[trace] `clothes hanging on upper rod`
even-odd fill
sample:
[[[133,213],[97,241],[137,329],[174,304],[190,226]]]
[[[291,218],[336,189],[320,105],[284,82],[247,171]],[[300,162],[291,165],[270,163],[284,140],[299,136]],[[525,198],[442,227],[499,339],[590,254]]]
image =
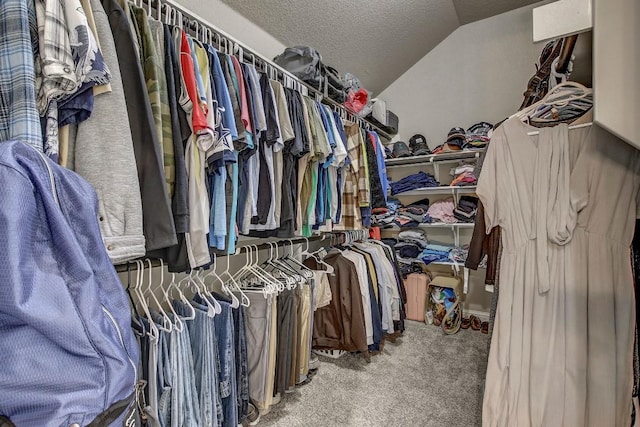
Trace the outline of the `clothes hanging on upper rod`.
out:
[[[213,38],[198,23],[194,37],[189,33],[192,20],[177,21],[177,15],[165,3],[157,14],[180,26],[160,22],[150,15],[152,8],[142,8],[124,0],[64,0],[70,7],[45,10],[42,3],[32,10],[39,27],[39,48],[36,52],[34,69],[25,66],[21,77],[35,80],[33,101],[44,118],[45,140],[34,130],[38,148],[89,180],[98,192],[100,225],[104,242],[114,264],[144,255],[165,258],[173,272],[210,264],[210,248],[233,254],[239,234],[267,237],[310,236],[313,232],[368,226],[371,205],[379,206],[385,191],[384,151],[375,132],[361,130],[358,125],[346,121],[330,107],[309,96],[307,88],[268,62],[258,61],[268,72],[283,79],[284,85],[244,60],[246,56],[238,49],[239,59],[212,46]],[[74,48],[68,42],[78,30],[87,36],[84,43],[95,59],[87,63],[85,55],[68,55]],[[43,58],[69,70],[64,76],[53,73],[50,66],[40,67]],[[11,9],[8,3],[6,11],[13,18],[29,18],[28,10]],[[21,108],[9,92],[1,96],[13,108]],[[8,116],[2,122],[6,130],[17,123]],[[45,40],[56,27],[59,39]],[[85,14],[67,13],[71,6]],[[52,51],[48,42],[61,48]]]

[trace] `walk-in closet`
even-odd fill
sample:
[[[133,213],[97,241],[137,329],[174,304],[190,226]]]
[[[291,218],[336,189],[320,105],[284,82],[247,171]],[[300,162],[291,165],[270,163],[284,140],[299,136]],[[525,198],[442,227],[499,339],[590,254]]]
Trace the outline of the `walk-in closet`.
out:
[[[629,427],[640,425],[640,365],[638,333],[640,256],[640,6],[634,0],[416,0],[407,2],[195,0],[1,0],[0,5],[0,242],[0,427],[332,427],[336,426]]]

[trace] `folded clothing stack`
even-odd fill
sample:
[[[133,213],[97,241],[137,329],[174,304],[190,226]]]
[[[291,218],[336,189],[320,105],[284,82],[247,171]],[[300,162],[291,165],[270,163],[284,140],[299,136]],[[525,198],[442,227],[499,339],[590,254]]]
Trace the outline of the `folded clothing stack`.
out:
[[[455,206],[453,197],[445,199],[436,201],[430,207],[427,213],[431,218],[435,222],[440,222],[449,224],[458,222],[454,214],[454,210]]]
[[[424,233],[420,230],[407,230],[399,233],[398,235],[399,243],[404,242],[409,243],[413,243],[417,245],[422,249],[426,248],[428,244],[428,241]]]
[[[476,150],[483,149],[488,143],[490,139],[493,127],[494,126],[487,122],[482,122],[475,124],[465,131],[465,129],[461,127],[454,127],[448,133],[446,141],[432,150],[432,154],[438,154],[450,152],[454,152],[464,150]]]
[[[387,203],[386,207],[373,208],[371,212],[371,223],[373,226],[385,228],[391,224],[395,218],[395,211],[397,210],[397,206],[395,202],[399,203],[400,202],[394,199],[389,199]]]
[[[435,244],[429,244],[422,252],[420,255],[420,259],[427,265],[433,262],[446,262],[450,261],[449,255],[450,251],[454,248],[446,246]]]
[[[481,149],[485,147],[489,143],[491,135],[493,129],[493,125],[487,122],[481,122],[474,125],[467,129],[466,134],[466,141],[467,143],[466,148],[473,149]]]
[[[428,245],[427,239],[424,233],[420,230],[408,230],[398,233],[398,243],[396,243],[395,248],[398,260],[403,265],[411,265],[417,262],[420,262],[419,257],[422,252]]]
[[[421,171],[419,172],[405,177],[397,181],[391,182],[391,194],[393,195],[412,190],[422,188],[439,186],[439,183],[433,175]]]
[[[469,245],[464,245],[464,246],[457,248],[453,248],[449,253],[449,260],[453,262],[460,263],[464,264],[467,258],[469,250]]]
[[[451,170],[451,174],[454,178],[450,185],[453,186],[461,186],[474,185],[478,182],[474,172],[476,167],[476,164],[463,164]]]
[[[411,226],[415,227],[423,223],[432,223],[432,218],[428,215],[429,205],[429,199],[423,199],[404,207],[399,207],[396,220],[396,224],[401,227],[409,227],[408,223],[411,223]]]
[[[460,200],[457,207],[453,211],[454,218],[459,222],[463,222],[467,223],[474,222],[476,217],[478,206],[478,198],[471,196],[461,196]]]

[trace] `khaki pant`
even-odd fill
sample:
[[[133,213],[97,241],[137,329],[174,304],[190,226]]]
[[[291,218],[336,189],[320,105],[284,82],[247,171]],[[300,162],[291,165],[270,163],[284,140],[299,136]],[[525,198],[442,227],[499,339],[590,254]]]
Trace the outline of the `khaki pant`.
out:
[[[301,312],[300,332],[298,346],[298,355],[299,377],[305,377],[308,373],[309,369],[310,349],[310,342],[311,338],[310,334],[311,316],[311,285],[305,284],[302,289],[301,298],[301,303],[300,314]]]

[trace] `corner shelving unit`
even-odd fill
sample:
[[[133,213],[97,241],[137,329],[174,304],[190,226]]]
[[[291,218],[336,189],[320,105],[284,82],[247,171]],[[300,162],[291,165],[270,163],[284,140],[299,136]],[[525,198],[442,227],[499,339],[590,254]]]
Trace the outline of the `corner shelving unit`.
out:
[[[484,149],[446,153],[390,159],[386,160],[387,175],[392,179],[396,180],[419,171],[430,173],[443,185],[435,187],[428,187],[416,189],[396,194],[390,196],[402,201],[409,200],[407,204],[418,199],[427,197],[432,201],[452,196],[456,205],[461,195],[474,195],[476,191],[476,185],[464,186],[448,186],[453,177],[449,174],[449,170],[444,171],[445,166],[453,167],[457,164],[468,162],[480,157]],[[427,223],[421,224],[416,228],[430,230],[430,234],[438,234],[439,239],[446,239],[446,230],[450,230],[450,243],[459,248],[461,240],[469,241],[475,223]],[[469,270],[461,262],[433,262],[428,265],[451,268],[455,275],[462,273],[464,280],[464,293],[468,290]],[[383,229],[384,235],[395,234],[404,229],[394,227],[389,229]]]

